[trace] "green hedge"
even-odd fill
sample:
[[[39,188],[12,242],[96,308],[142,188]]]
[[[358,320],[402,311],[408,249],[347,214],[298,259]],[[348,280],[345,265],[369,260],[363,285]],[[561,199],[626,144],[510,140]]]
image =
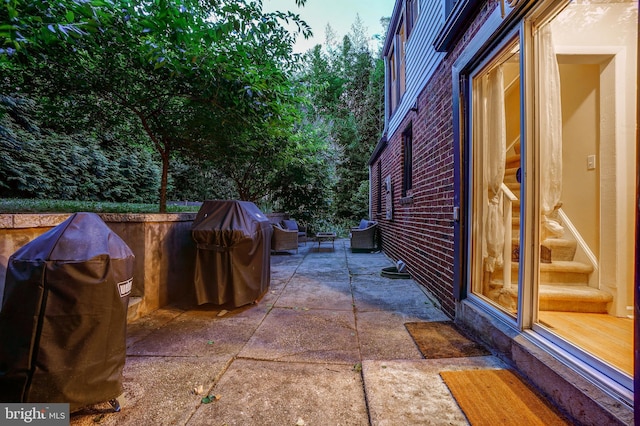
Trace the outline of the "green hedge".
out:
[[[31,101],[0,96],[0,198],[35,198],[69,200],[84,200],[139,203],[157,203],[160,183],[160,174],[158,162],[154,160],[149,152],[142,148],[136,149],[121,142],[101,140],[89,134],[81,133],[65,135],[39,128],[29,117],[29,110],[34,105]]]
[[[30,199],[13,199],[0,199],[0,213],[71,213],[83,211],[84,212],[107,213],[158,213],[158,204],[126,203],[104,202],[94,202],[71,200],[54,200],[42,199],[38,200]],[[173,213],[180,212],[198,212],[199,205],[167,205],[167,212]]]

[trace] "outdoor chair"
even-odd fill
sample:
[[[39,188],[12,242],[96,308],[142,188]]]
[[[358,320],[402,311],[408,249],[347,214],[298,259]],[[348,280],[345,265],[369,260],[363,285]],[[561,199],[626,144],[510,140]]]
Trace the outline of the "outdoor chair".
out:
[[[298,242],[304,242],[306,246],[307,237],[306,232],[306,226],[299,226],[295,220],[291,219],[286,220],[282,220],[281,224],[283,229],[288,230],[294,230],[298,232]]]
[[[276,252],[281,251],[294,250],[298,251],[298,230],[291,230],[283,229],[280,225],[276,224],[272,224],[273,230],[272,238],[271,243],[271,250]]]
[[[377,250],[377,234],[378,226],[377,222],[362,219],[358,227],[351,228],[350,244],[352,252],[361,251],[371,252]]]

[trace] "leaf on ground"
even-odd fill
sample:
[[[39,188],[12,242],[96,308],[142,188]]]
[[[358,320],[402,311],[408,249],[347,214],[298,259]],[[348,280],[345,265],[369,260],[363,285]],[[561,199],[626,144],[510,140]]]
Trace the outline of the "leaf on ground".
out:
[[[209,395],[207,396],[202,398],[201,401],[202,404],[208,404],[215,401],[217,401],[222,397],[219,395]]]

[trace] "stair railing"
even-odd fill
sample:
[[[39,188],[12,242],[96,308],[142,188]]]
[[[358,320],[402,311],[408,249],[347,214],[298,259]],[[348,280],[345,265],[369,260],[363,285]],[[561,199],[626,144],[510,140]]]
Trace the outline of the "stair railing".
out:
[[[505,151],[507,153],[520,141],[520,137],[518,134],[514,139],[507,147]],[[518,155],[519,157],[519,154]]]
[[[562,208],[558,208],[556,211],[562,225],[572,238],[576,241],[577,245],[576,253],[573,258],[589,264],[593,267],[594,272],[589,275],[589,286],[598,288],[599,266],[598,259],[566,213]]]
[[[503,289],[507,289],[511,287],[511,275],[512,265],[511,261],[512,243],[512,207],[514,202],[518,200],[512,191],[503,183],[501,185],[501,190],[503,193],[503,213],[504,235],[503,260]]]

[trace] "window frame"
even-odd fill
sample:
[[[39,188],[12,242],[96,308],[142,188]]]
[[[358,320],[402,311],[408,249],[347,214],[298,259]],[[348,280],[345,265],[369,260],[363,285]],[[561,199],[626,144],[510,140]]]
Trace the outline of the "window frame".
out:
[[[412,124],[409,124],[402,133],[402,197],[408,197],[412,195],[413,183],[413,139]]]
[[[400,22],[397,31],[395,38],[396,48],[395,50],[397,58],[396,62],[398,68],[397,79],[398,85],[397,89],[398,97],[398,104],[400,103],[406,90],[406,44],[408,40],[406,26],[406,19],[403,17]]]
[[[397,59],[395,55],[395,45],[392,45],[388,58],[388,65],[389,75],[388,80],[389,112],[389,116],[393,115],[399,103],[399,98],[398,100],[396,90],[397,84]]]
[[[406,26],[407,40],[411,39],[410,38],[418,18],[420,9],[420,4],[419,0],[406,0],[405,7],[405,11],[407,24]]]
[[[379,160],[376,167],[377,171],[376,170],[377,176],[377,181],[378,185],[377,186],[378,190],[376,204],[376,213],[381,215],[382,211],[382,195],[384,187],[382,176],[382,161]]]
[[[396,20],[391,22],[396,24],[389,31],[391,41],[386,59],[388,76],[387,80],[388,86],[387,93],[389,97],[388,108],[388,119],[392,116],[399,106],[406,91],[406,46],[419,15],[419,0],[404,0]]]

